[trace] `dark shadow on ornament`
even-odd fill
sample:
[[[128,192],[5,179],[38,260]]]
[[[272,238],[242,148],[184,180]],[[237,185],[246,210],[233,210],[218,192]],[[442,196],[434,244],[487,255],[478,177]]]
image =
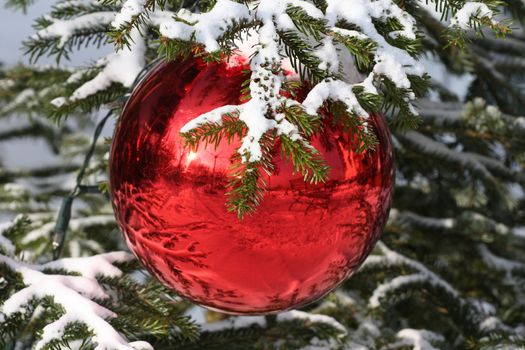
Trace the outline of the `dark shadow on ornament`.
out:
[[[295,204],[305,206],[304,215],[307,215],[311,209],[322,209],[329,210],[330,206],[330,201],[335,188],[338,184],[338,180],[329,180],[326,182],[313,183],[305,182],[303,178],[301,177],[289,180],[289,186],[285,192],[285,196],[290,190],[294,197],[294,201],[290,204],[289,209],[291,211]],[[324,212],[322,210],[320,219],[324,218]]]

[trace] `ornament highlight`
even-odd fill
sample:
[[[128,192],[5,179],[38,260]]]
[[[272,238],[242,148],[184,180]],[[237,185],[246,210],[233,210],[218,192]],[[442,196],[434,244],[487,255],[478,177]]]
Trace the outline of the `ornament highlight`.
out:
[[[301,175],[293,173],[293,166],[282,158],[278,147],[273,158],[275,173],[266,177],[268,190],[256,211],[240,220],[235,213],[227,211],[225,191],[232,157],[240,142],[220,141],[219,146],[202,144],[194,151],[185,146],[179,131],[186,123],[204,113],[228,104],[241,104],[241,85],[247,78],[245,64],[221,63],[206,64],[196,57],[158,65],[136,88],[127,103],[115,131],[110,160],[110,182],[112,201],[117,220],[131,250],[152,274],[179,294],[202,306],[234,314],[265,314],[302,306],[318,299],[335,288],[358,268],[373,248],[383,229],[390,206],[394,175],[391,141],[385,121],[380,114],[369,118],[370,131],[376,134],[378,142],[375,148],[356,155],[354,137],[340,127],[333,125],[329,115],[324,117],[322,130],[312,141],[330,167],[328,182],[315,184],[305,183]]]

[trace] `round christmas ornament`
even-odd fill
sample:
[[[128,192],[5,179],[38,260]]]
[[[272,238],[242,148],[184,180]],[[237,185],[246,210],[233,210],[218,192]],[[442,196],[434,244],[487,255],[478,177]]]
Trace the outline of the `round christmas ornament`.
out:
[[[374,133],[378,141],[374,149],[356,153],[355,137],[347,129],[333,123],[329,114],[324,115],[318,132],[311,137],[311,145],[317,149],[329,168],[326,180],[315,183],[306,180],[283,154],[278,137],[265,146],[271,151],[271,171],[262,173],[258,180],[266,189],[263,196],[257,191],[256,209],[240,218],[230,202],[243,191],[232,191],[242,179],[236,171],[246,165],[237,154],[245,131],[241,125],[234,134],[210,129],[203,130],[217,136],[190,148],[180,131],[192,120],[219,107],[247,103],[245,83],[249,78],[249,63],[241,57],[234,62],[206,63],[196,57],[159,64],[138,86],[129,99],[115,131],[110,161],[110,181],[112,200],[118,222],[132,251],[154,276],[181,295],[200,305],[233,314],[264,314],[302,306],[316,300],[332,290],[357,269],[373,248],[384,226],[390,206],[394,174],[391,140],[382,115],[372,115],[368,120],[368,132]],[[234,122],[232,115],[224,115],[224,123]],[[301,100],[301,92],[293,97]]]

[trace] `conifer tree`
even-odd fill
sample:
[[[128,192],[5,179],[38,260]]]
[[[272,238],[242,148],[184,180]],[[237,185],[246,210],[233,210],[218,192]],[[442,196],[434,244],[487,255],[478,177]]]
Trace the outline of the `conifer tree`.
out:
[[[237,0],[59,0],[35,22],[35,33],[22,44],[31,63],[0,67],[0,144],[28,138],[43,140],[60,161],[53,164],[20,170],[0,163],[0,348],[5,349],[518,349],[525,347],[525,39],[522,25],[525,15],[523,0],[257,0],[252,2]],[[247,118],[270,118],[294,166],[309,182],[326,180],[326,164],[302,137],[316,131],[316,111],[328,103],[359,136],[363,149],[375,147],[375,139],[365,131],[367,114],[382,112],[388,119],[395,151],[397,174],[393,206],[382,239],[359,271],[329,296],[305,308],[264,317],[230,316],[200,309],[152,279],[127,250],[115,223],[106,184],[110,140],[102,140],[102,130],[115,122],[136,83],[161,60],[175,60],[195,54],[212,63],[230,55],[252,30],[258,33],[249,84],[253,105],[257,107],[258,75],[270,69],[280,69],[277,58],[284,52],[301,78],[313,87],[302,104],[287,105],[285,99],[276,97],[254,114],[244,115],[243,105],[198,117],[183,130],[188,146],[249,133]],[[240,217],[256,210],[261,190],[254,170],[239,172],[227,203]],[[238,154],[250,170],[265,166],[268,158],[261,136],[244,142]],[[88,47],[110,45],[115,49],[86,67],[72,67],[67,62],[71,54]],[[350,58],[360,81],[349,83],[339,57]],[[25,10],[33,1],[9,0],[4,4],[14,10]],[[297,134],[286,133],[277,115],[284,113]],[[57,65],[39,65],[41,57],[53,57]]]

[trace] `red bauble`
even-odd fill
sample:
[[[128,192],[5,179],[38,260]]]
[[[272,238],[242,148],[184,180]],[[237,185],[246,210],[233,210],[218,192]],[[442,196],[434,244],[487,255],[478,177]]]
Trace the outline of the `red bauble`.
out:
[[[227,104],[240,104],[241,84],[247,78],[244,65],[208,64],[192,58],[168,63],[162,63],[143,80],[130,97],[115,132],[110,162],[110,180],[112,200],[117,219],[130,248],[151,273],[179,294],[201,305],[230,313],[243,314],[261,314],[299,307],[316,300],[333,289],[358,268],[376,243],[384,226],[390,206],[394,174],[391,144],[387,127],[382,116],[372,116],[369,121],[379,141],[375,150],[357,154],[352,151],[354,138],[327,121],[322,133],[312,140],[313,145],[321,152],[331,169],[328,182],[320,185],[305,184],[300,174],[294,174],[291,165],[277,154],[275,158],[276,174],[267,178],[269,189],[257,211],[241,220],[226,208],[225,186],[231,157],[238,144],[228,145],[226,139],[218,148],[201,146],[195,153],[184,147],[179,131],[184,124],[203,113]]]

